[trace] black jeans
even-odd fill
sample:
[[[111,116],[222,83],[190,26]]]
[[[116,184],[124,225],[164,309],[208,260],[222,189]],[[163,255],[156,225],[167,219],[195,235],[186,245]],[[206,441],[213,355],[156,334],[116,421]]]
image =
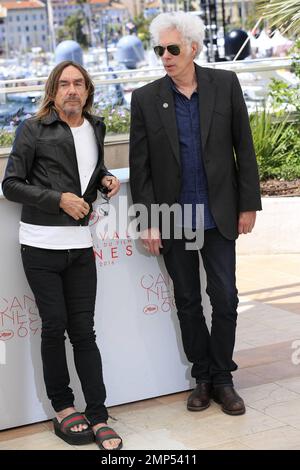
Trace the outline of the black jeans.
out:
[[[224,238],[217,229],[205,230],[204,242],[201,253],[207,278],[207,291],[212,307],[212,319],[211,334],[208,330],[203,313],[201,294],[199,267],[199,254],[197,250],[185,250],[185,240],[174,240],[171,249],[164,256],[166,267],[169,274],[173,281],[175,299],[181,330],[184,349],[188,360],[193,364],[191,373],[197,382],[212,382],[216,385],[227,384],[232,384],[232,378],[231,371],[237,370],[237,366],[232,359],[235,340],[238,301],[235,274],[235,241],[231,241]]]
[[[21,250],[23,264],[26,276],[35,298],[42,321],[41,347],[44,378],[48,397],[51,401],[54,410],[58,412],[68,407],[72,407],[74,402],[74,395],[69,385],[70,379],[67,364],[65,346],[65,332],[67,332],[73,347],[75,365],[81,384],[86,403],[86,416],[92,425],[101,422],[106,422],[108,417],[107,411],[105,406],[106,392],[103,381],[101,357],[95,340],[94,323],[94,314],[97,279],[93,248],[64,250],[51,250],[22,245]]]

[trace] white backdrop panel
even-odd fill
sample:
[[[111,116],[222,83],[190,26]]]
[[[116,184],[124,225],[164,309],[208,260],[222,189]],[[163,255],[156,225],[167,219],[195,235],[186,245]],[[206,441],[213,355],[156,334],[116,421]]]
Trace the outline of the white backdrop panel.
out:
[[[91,221],[93,234],[98,277],[98,286],[95,319],[97,340],[101,353],[107,393],[106,405],[110,406],[176,392],[191,388],[190,369],[183,352],[177,317],[175,312],[172,285],[164,267],[163,260],[146,255],[139,242],[129,238],[121,239],[118,231],[108,240],[106,231],[100,230],[97,237],[96,232],[99,222],[96,215]],[[20,206],[0,198],[1,241],[0,246],[0,338],[1,342],[0,359],[0,430],[52,418],[53,411],[46,396],[42,375],[42,367],[40,355],[40,321],[34,298],[23,273],[18,240],[18,230],[20,215]],[[83,410],[85,406],[73,362],[71,347],[67,340],[68,359],[70,366],[71,384],[75,393],[77,406]],[[128,185],[125,181],[121,186],[121,195],[127,195]],[[118,213],[119,198],[114,198],[112,203]],[[96,200],[95,209],[101,201]],[[206,298],[205,309],[209,310]]]

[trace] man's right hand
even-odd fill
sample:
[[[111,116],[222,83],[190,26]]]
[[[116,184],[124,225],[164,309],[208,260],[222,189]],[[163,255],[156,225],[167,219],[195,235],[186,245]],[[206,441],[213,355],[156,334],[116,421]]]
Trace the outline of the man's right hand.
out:
[[[163,248],[161,240],[160,232],[158,228],[152,228],[142,231],[140,235],[144,248],[152,255],[158,256],[160,253],[160,248]]]
[[[82,219],[88,214],[90,209],[88,203],[84,201],[85,200],[72,193],[67,192],[62,194],[60,202],[60,208],[69,215],[76,220]]]

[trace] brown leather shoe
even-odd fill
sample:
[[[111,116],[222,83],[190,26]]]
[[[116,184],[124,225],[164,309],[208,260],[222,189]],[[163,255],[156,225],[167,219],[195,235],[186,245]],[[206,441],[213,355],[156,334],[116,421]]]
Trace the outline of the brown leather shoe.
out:
[[[199,383],[198,383],[196,387],[193,391],[188,398],[187,405],[187,409],[190,411],[201,411],[209,407],[210,405],[210,398],[211,384],[207,383],[201,383],[203,382]]]
[[[229,385],[222,386],[216,386],[213,390],[212,396],[215,402],[222,405],[222,411],[230,415],[240,415],[246,413],[245,405],[243,400],[238,394],[235,390],[233,386]]]

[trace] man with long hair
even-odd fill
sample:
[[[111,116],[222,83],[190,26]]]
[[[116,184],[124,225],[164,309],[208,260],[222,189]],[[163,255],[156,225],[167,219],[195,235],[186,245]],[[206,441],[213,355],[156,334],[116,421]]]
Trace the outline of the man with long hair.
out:
[[[105,127],[102,118],[91,114],[94,95],[94,86],[86,70],[78,64],[71,61],[65,61],[55,66],[46,83],[44,99],[36,116],[25,120],[18,128],[2,185],[4,195],[9,200],[23,204],[19,235],[23,266],[29,284],[34,294],[42,321],[41,348],[44,378],[47,394],[55,411],[54,430],[57,435],[69,444],[85,444],[95,440],[101,449],[120,449],[123,441],[107,424],[108,414],[105,405],[106,392],[103,380],[101,357],[95,340],[94,323],[94,312],[96,293],[96,270],[92,239],[88,224],[93,202],[96,198],[98,189],[107,193],[108,198],[118,193],[120,182],[106,170],[103,158],[103,146]],[[73,347],[75,365],[81,384],[86,403],[85,415],[78,413],[74,407],[74,395],[69,385],[70,381],[66,358],[65,342],[66,331]]]

